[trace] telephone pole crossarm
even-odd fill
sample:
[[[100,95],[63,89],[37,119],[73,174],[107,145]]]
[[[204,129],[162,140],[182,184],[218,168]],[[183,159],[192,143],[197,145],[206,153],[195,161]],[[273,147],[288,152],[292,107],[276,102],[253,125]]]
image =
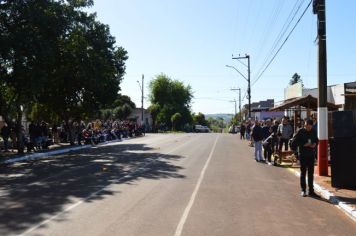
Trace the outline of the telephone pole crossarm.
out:
[[[247,64],[248,70],[248,75],[247,79],[248,85],[247,91],[248,97],[248,117],[251,118],[251,84],[250,73],[251,75],[250,68],[250,56],[246,54],[245,56],[241,57],[242,56],[236,57],[232,57],[232,59],[238,60],[243,59],[247,59],[248,61],[248,66]],[[244,78],[246,79],[245,75]]]

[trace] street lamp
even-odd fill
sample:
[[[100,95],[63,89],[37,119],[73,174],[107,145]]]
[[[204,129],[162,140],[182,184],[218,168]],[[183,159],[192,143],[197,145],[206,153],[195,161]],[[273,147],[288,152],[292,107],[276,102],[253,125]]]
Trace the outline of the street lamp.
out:
[[[141,92],[141,125],[145,124],[144,123],[144,110],[143,106],[144,100],[144,75],[142,75],[142,81],[141,85],[140,83],[137,79],[137,82],[139,85]]]
[[[225,65],[225,66],[234,70],[240,74],[248,83],[248,87],[247,91],[248,97],[248,117],[251,118],[251,93],[250,76],[250,71],[249,67],[250,63],[249,64],[250,59],[249,61],[249,56],[246,56],[247,59],[248,57],[248,77],[247,77],[241,73],[238,69],[233,66],[229,65]],[[237,58],[232,58],[235,59],[239,59]],[[243,58],[245,58],[244,56]]]

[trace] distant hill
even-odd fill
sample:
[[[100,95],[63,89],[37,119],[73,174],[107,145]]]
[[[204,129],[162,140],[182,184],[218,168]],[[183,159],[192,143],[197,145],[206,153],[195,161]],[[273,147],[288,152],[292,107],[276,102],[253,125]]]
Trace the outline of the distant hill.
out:
[[[222,118],[225,122],[229,123],[230,122],[233,115],[234,114],[205,114],[205,118],[208,119],[210,117],[214,118],[214,119],[218,118]]]

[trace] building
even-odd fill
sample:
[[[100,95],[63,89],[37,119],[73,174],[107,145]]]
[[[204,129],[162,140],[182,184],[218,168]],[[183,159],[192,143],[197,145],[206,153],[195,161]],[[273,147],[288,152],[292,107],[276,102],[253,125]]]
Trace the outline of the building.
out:
[[[279,118],[283,117],[284,113],[285,112],[275,111],[268,111],[271,110],[269,109],[274,107],[274,99],[268,99],[264,101],[255,102],[251,103],[251,118],[254,119],[263,120],[275,118]],[[248,119],[248,105],[244,105],[244,109],[245,113],[244,115],[245,119]]]
[[[327,87],[327,101],[336,105],[338,105],[341,107],[340,110],[355,110],[356,108],[356,80],[355,82],[343,83],[344,84],[331,85]],[[308,89],[303,88],[303,96],[307,95],[311,95],[314,97],[318,97],[318,88]]]
[[[129,115],[128,119],[130,119],[134,120],[139,124],[143,123],[142,122],[142,109],[140,108],[134,108],[130,115]],[[147,109],[144,109],[143,116],[143,120],[146,127],[146,130],[150,131],[153,123],[153,122],[151,114]]]
[[[341,84],[327,86],[327,98],[328,106],[334,107],[337,106],[336,110],[356,110],[356,82],[350,82]],[[275,104],[274,111],[279,107],[283,107],[284,104],[291,104],[295,100],[307,98],[308,96],[312,96],[313,100],[317,101],[318,95],[318,88],[308,89],[309,88],[304,88],[301,82],[288,86],[284,91],[284,101],[278,102]],[[285,116],[293,116],[295,110],[298,110],[300,112],[299,116],[303,119],[309,116],[307,109],[298,108],[298,106],[290,109],[285,109]],[[316,102],[316,106],[314,103],[314,109],[312,109],[311,113],[316,113],[317,102]],[[334,108],[332,109],[330,110],[335,110]]]

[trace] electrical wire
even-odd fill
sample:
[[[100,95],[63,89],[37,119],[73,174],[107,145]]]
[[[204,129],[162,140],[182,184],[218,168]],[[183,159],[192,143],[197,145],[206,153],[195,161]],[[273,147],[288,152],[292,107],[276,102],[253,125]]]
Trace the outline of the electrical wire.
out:
[[[279,48],[274,55],[270,60],[266,66],[262,71],[257,78],[251,85],[252,86],[261,78],[264,73],[268,68],[274,60],[285,44],[288,40],[291,35],[296,27],[299,23],[303,17],[310,6],[313,0],[310,0],[309,4],[307,6],[292,29],[287,36]]]
[[[261,74],[260,73],[265,66],[266,65],[273,54],[278,45],[280,45],[281,42],[287,31],[294,20],[296,16],[300,10],[305,0],[297,0],[287,18],[287,19],[278,35],[275,40],[272,47],[271,48],[264,61],[264,62],[259,70],[257,74]],[[299,2],[299,6],[298,4]]]

